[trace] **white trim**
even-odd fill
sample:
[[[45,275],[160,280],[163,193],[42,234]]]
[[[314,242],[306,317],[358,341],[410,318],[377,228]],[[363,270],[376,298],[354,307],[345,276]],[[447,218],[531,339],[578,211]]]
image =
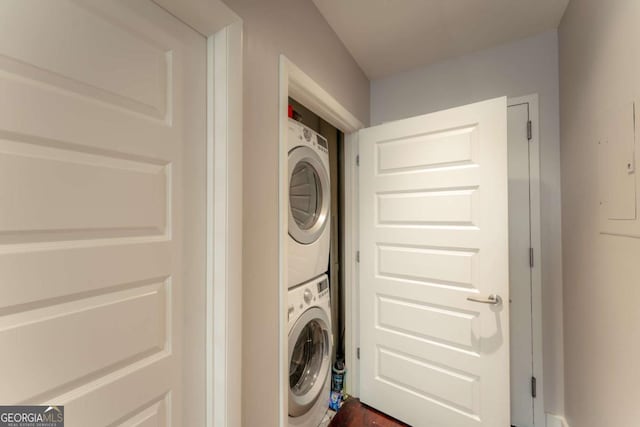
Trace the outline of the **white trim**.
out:
[[[210,113],[215,110],[215,98],[214,94],[215,82],[215,42],[213,37],[208,37],[207,42],[207,128],[206,173],[207,189],[206,206],[207,210],[206,219],[206,228],[207,232],[206,241],[206,260],[207,264],[206,273],[206,331],[205,336],[207,356],[205,360],[206,388],[205,397],[214,395],[213,390],[215,366],[213,357],[209,357],[214,351],[214,297],[215,293],[214,286],[215,259],[214,254],[215,239],[213,231],[215,227],[215,195],[213,195],[215,186],[215,164],[214,160],[215,130],[215,114]],[[212,427],[214,405],[207,403],[205,420],[207,427]]]
[[[569,427],[569,425],[565,418],[561,416],[550,414],[546,414],[546,427]]]
[[[227,6],[222,1],[216,0],[154,0],[152,1],[196,31],[206,37],[213,36],[219,31],[235,22],[240,22],[239,17]]]
[[[213,190],[212,197],[208,197],[208,208],[212,209],[213,217],[208,214],[208,260],[213,263],[212,281],[208,283],[208,315],[212,313],[207,334],[207,361],[210,365],[207,376],[207,410],[207,426],[241,426],[241,389],[242,293],[242,48],[242,24],[237,22],[224,28],[207,40],[212,47],[213,65],[215,78],[213,83],[214,113],[214,138],[207,150],[207,173],[208,187]]]
[[[236,14],[220,0],[152,0],[159,6],[207,38],[207,130],[206,261],[206,323],[205,330],[206,350],[205,359],[206,381],[206,427],[240,427],[241,421],[242,309],[242,78],[242,22]]]
[[[350,233],[344,233],[342,253],[346,256],[342,275],[345,299],[345,358],[348,369],[345,379],[345,392],[353,396],[359,396],[359,360],[357,356],[357,349],[359,345],[359,283],[358,276],[359,272],[356,259],[356,254],[359,249],[358,245],[359,239],[359,214],[358,169],[356,160],[359,152],[358,139],[358,132],[345,135],[344,154],[345,163],[344,172],[344,187],[352,190],[344,196],[344,214]]]
[[[287,62],[288,86],[288,90],[287,94],[329,123],[346,134],[354,132],[365,126],[351,113],[345,108],[332,96],[299,68],[291,62],[283,55],[281,55],[281,61]]]
[[[516,98],[509,98],[508,106],[529,103],[529,118],[532,123],[532,138],[529,143],[530,193],[530,215],[531,241],[534,257],[534,265],[532,269],[532,325],[533,373],[537,383],[537,396],[534,400],[534,427],[545,427],[543,360],[542,323],[542,267],[541,244],[541,211],[540,192],[541,188],[540,169],[540,152],[538,95],[534,94]]]
[[[288,263],[287,258],[288,211],[287,203],[288,199],[288,187],[287,183],[288,169],[287,129],[290,63],[285,56],[281,55],[279,63],[279,138],[278,161],[278,204],[279,208],[278,233],[278,303],[279,317],[278,374],[279,418],[279,426],[284,427],[288,425],[288,359],[287,304]]]
[[[278,162],[278,202],[279,210],[278,233],[278,281],[279,285],[278,298],[279,320],[278,346],[279,350],[278,376],[279,416],[279,426],[284,427],[288,425],[288,346],[286,310],[287,304],[287,259],[286,252],[288,233],[288,190],[287,179],[288,160],[287,141],[288,96],[291,96],[345,134],[349,140],[350,134],[355,132],[364,126],[358,119],[311,78],[282,54],[279,63],[279,139]],[[346,288],[350,288],[350,283],[345,283]]]

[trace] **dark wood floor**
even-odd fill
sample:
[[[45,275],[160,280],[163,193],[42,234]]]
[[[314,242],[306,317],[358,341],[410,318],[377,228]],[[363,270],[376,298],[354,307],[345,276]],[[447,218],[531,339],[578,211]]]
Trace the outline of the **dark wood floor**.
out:
[[[372,426],[379,427],[411,427],[406,424],[400,422],[361,403],[359,399],[351,398],[344,403],[329,425],[331,427],[368,427]]]

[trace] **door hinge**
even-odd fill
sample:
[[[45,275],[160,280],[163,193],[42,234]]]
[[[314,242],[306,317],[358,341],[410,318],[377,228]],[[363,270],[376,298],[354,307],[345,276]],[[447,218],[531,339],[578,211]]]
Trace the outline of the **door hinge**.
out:
[[[359,155],[356,155],[356,166],[359,166],[360,164],[360,160]]]
[[[533,398],[536,398],[537,396],[537,381],[535,377],[532,377],[531,380],[531,394]]]
[[[532,121],[530,120],[528,120],[527,125],[527,139],[529,142],[532,138]]]
[[[533,248],[530,247],[529,250],[529,258],[530,268],[533,268],[534,266],[534,253]]]
[[[357,347],[356,355],[358,360],[360,359],[360,347]]]
[[[360,251],[356,251],[356,262],[359,263],[360,261]]]

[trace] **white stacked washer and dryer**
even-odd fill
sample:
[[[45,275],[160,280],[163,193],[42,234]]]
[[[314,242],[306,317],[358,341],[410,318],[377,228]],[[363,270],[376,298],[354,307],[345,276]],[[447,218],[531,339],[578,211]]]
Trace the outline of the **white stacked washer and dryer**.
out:
[[[304,427],[318,427],[328,407],[333,339],[331,325],[331,309],[329,293],[329,283],[327,274],[330,246],[330,190],[328,145],[326,139],[302,124],[290,119],[288,125],[288,174],[289,178],[288,261],[288,341],[289,387],[288,394],[289,426]]]

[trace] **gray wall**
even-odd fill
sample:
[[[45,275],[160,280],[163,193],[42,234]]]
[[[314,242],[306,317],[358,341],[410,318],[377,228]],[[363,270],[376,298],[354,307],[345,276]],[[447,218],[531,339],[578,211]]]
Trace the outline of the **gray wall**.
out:
[[[542,225],[543,331],[544,371],[544,389],[546,412],[563,414],[563,386],[562,285],[560,187],[558,58],[557,33],[553,31],[505,45],[376,80],[371,83],[371,122],[376,124],[440,110],[505,95],[512,97],[538,93],[540,105],[541,166],[542,191],[541,195]]]
[[[277,235],[278,225],[278,78],[279,56],[281,52],[316,81],[364,123],[369,123],[369,82],[312,2],[307,0],[226,0],[226,2],[244,21],[244,184],[243,323],[243,390],[242,409],[244,426],[276,427],[278,418],[278,287],[283,285],[278,283]]]
[[[640,0],[572,0],[559,27],[560,53],[562,188],[564,285],[566,415],[571,427],[601,427],[605,426],[632,427],[639,425],[640,415],[640,267],[640,239],[599,234],[599,204],[597,180],[598,153],[596,136],[596,124],[602,117],[603,112],[638,99],[640,94]]]

